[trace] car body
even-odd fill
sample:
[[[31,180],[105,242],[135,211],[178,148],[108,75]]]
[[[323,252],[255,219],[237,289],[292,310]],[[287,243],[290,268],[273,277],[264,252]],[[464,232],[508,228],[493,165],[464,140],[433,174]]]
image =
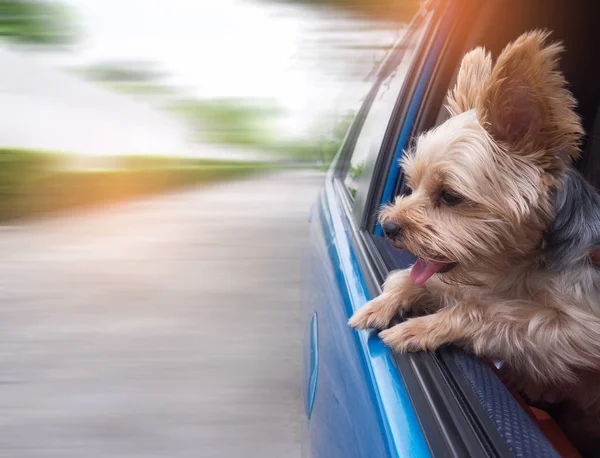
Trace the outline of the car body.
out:
[[[403,182],[398,160],[415,135],[445,120],[443,101],[464,51],[482,43],[496,55],[503,46],[524,31],[539,26],[558,30],[557,36],[569,38],[578,21],[585,21],[593,2],[563,2],[550,12],[543,1],[441,1],[427,2],[378,71],[372,89],[366,97],[329,172],[309,217],[310,246],[305,269],[303,321],[305,328],[304,355],[304,396],[307,422],[304,437],[304,456],[329,458],[464,456],[513,456],[542,457],[559,455],[496,375],[491,366],[456,348],[443,348],[439,352],[396,355],[383,345],[375,331],[355,331],[347,325],[348,318],[371,298],[379,294],[383,280],[389,271],[410,266],[414,259],[410,254],[390,247],[384,240],[376,218],[378,208],[403,192]],[[583,83],[575,94],[581,101],[587,101]],[[583,71],[578,67],[566,75],[576,80]],[[589,105],[598,106],[596,97]]]

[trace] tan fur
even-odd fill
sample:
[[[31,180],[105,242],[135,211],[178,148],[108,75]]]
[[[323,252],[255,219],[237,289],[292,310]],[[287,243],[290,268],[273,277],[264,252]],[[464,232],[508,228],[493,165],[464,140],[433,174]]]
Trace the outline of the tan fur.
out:
[[[521,36],[515,42],[508,45],[500,56],[483,91],[484,103],[480,109],[481,118],[487,123],[493,134],[498,134],[500,140],[507,136],[502,121],[503,107],[511,97],[526,97],[531,106],[539,110],[540,120],[521,138],[515,139],[513,147],[519,152],[527,154],[527,159],[535,161],[544,169],[552,163],[561,168],[565,165],[564,161],[579,157],[579,140],[583,132],[579,119],[574,110],[576,102],[566,87],[566,82],[558,67],[559,55],[563,49],[562,45],[556,43],[544,45],[549,33],[536,31]]]
[[[455,116],[459,114],[472,109],[478,104],[478,100],[481,95],[482,89],[484,83],[490,75],[492,70],[492,62],[491,55],[482,48],[478,47],[465,55],[462,60],[455,87],[449,93],[447,97],[447,106],[451,115]]]
[[[565,277],[546,269],[541,253],[543,232],[553,217],[552,192],[570,159],[578,156],[582,128],[574,109],[575,103],[558,68],[561,44],[547,44],[548,33],[535,31],[523,35],[504,49],[492,69],[490,55],[480,48],[465,55],[455,86],[448,94],[448,107],[452,117],[439,127],[420,136],[413,151],[406,153],[401,163],[413,194],[399,198],[381,212],[380,221],[394,222],[402,227],[401,236],[393,243],[428,261],[454,262],[457,266],[446,273],[438,273],[420,287],[410,282],[410,269],[391,274],[385,284],[382,295],[367,304],[351,318],[350,325],[359,329],[371,327],[386,328],[398,313],[419,310],[436,313],[410,319],[380,333],[382,340],[397,351],[436,350],[441,344],[458,344],[485,358],[504,360],[510,369],[512,383],[542,400],[551,391],[554,398],[568,400],[582,415],[600,419],[600,390],[589,381],[600,371],[600,300],[595,297],[585,297],[565,283]],[[454,206],[444,205],[439,198],[444,191],[462,197],[462,203]],[[599,424],[591,434],[600,437]]]

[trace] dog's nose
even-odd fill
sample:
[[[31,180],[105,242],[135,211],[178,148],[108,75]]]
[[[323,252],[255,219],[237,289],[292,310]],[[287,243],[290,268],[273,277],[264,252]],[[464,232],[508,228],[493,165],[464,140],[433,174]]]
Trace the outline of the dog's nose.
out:
[[[389,221],[386,221],[382,223],[382,227],[384,234],[387,238],[393,239],[397,238],[401,231],[401,227],[398,225],[394,223]]]

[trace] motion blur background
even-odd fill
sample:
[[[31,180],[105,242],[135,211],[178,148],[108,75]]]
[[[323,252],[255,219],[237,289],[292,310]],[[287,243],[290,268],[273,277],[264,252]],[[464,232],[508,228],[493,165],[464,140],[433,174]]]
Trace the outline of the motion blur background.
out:
[[[374,71],[420,5],[416,0],[105,0],[0,0],[0,248],[0,457],[299,457],[303,421],[301,397],[301,329],[299,318],[301,264],[306,242],[305,223],[320,183],[368,89]]]

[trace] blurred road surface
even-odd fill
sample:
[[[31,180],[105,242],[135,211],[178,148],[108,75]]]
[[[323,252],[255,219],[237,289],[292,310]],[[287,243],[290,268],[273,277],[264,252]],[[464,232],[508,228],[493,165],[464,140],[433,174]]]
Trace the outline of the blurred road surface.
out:
[[[299,294],[300,257],[306,242],[306,219],[322,176],[311,172],[285,172],[207,187],[18,226],[0,227],[0,457],[125,458],[136,457],[264,457],[283,458],[300,456],[299,437],[302,424]]]

